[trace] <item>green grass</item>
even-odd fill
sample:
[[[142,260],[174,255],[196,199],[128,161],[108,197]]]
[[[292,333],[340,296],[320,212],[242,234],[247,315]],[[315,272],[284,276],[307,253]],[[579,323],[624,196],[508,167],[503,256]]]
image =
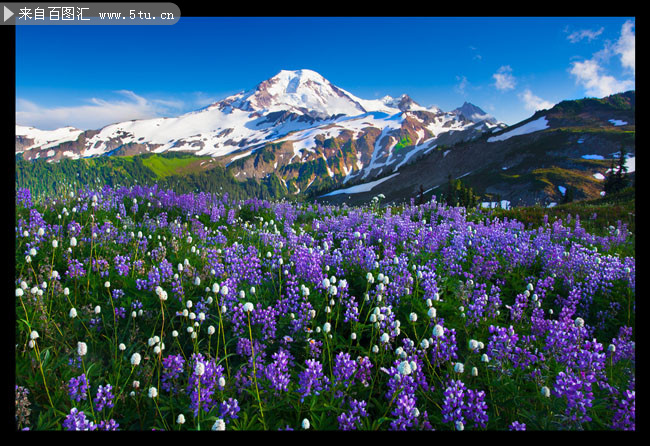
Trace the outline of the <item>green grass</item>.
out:
[[[408,135],[404,137],[394,146],[393,150],[398,150],[411,145],[413,144],[412,141]]]
[[[142,160],[143,164],[150,169],[160,178],[166,177],[172,175],[182,173],[188,173],[187,170],[194,171],[199,169],[188,169],[189,166],[197,161],[207,159],[206,157],[186,156],[188,157],[169,158],[153,155]]]

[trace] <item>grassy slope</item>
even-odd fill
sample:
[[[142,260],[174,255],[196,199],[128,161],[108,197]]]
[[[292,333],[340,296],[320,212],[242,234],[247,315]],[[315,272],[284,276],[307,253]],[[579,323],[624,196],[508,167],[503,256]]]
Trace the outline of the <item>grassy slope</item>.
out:
[[[194,171],[199,171],[200,163],[201,161],[205,161],[205,157],[190,156],[175,158],[168,158],[155,155],[149,157],[143,158],[143,164],[150,169],[160,178],[176,174],[190,173]]]

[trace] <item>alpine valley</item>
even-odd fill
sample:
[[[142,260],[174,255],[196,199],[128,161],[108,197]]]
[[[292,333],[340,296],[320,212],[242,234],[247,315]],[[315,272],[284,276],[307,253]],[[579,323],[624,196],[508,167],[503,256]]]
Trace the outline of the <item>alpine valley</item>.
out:
[[[16,186],[60,192],[72,182],[92,181],[95,175],[110,185],[154,181],[166,185],[208,192],[227,190],[242,198],[252,195],[268,198],[296,197],[330,203],[367,204],[375,195],[384,194],[386,203],[425,199],[443,192],[450,179],[460,179],[486,202],[508,202],[514,205],[550,204],[560,202],[569,189],[576,199],[598,198],[605,177],[618,153],[626,152],[629,176],[634,176],[635,136],[635,91],[630,91],[606,97],[564,101],[509,127],[469,102],[451,111],[422,107],[407,95],[371,100],[361,99],[334,85],[313,70],[282,71],[256,87],[181,116],[128,121],[112,124],[98,130],[67,127],[49,131],[16,125]]]

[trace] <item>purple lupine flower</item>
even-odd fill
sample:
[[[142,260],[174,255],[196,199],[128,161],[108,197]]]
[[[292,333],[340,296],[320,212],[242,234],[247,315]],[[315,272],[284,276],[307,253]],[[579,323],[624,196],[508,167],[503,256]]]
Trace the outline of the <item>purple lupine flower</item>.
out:
[[[71,378],[68,383],[68,393],[71,399],[75,401],[79,402],[87,399],[87,393],[89,385],[87,380],[85,374],[79,375],[81,376]]]
[[[106,431],[117,431],[119,426],[119,424],[113,419],[111,419],[107,421],[105,420],[101,420],[97,427],[97,430]]]
[[[309,339],[308,338],[309,355],[313,360],[321,355],[323,342],[319,340]]]
[[[619,329],[619,337],[612,339],[612,345],[614,345],[615,349],[613,353],[613,362],[616,363],[621,360],[625,359],[633,361],[635,360],[635,342],[632,336],[632,327],[624,326]]]
[[[113,407],[113,400],[114,396],[112,393],[112,387],[109,383],[105,386],[99,385],[96,396],[94,400],[96,410],[99,411],[103,410],[104,407],[111,408]]]
[[[120,276],[128,276],[130,270],[130,266],[129,264],[130,260],[130,256],[126,255],[127,256],[118,255],[114,257],[114,266]]]
[[[444,391],[444,399],[442,407],[442,421],[445,423],[454,423],[459,422],[464,424],[465,420],[463,414],[464,400],[466,389],[465,385],[459,380],[452,380]]]
[[[163,359],[163,372],[161,382],[162,389],[173,394],[178,392],[178,387],[175,382],[175,379],[178,378],[184,369],[185,361],[181,354],[176,355],[170,355]]]
[[[419,414],[416,407],[416,400],[414,396],[407,393],[400,393],[395,402],[395,406],[391,413],[395,418],[390,425],[391,430],[406,430],[409,428],[413,428],[417,427],[417,417]]]
[[[272,355],[273,362],[266,366],[264,373],[270,383],[270,387],[276,391],[276,394],[281,391],[287,392],[288,386],[290,382],[290,375],[288,372],[289,368],[293,363],[293,357],[288,351],[281,349]]]
[[[339,352],[336,356],[333,371],[334,381],[338,383],[339,382],[343,382],[346,386],[350,384],[356,372],[357,366],[357,362],[351,359],[350,354],[346,352]]]
[[[194,411],[196,417],[201,406],[207,413],[217,404],[213,397],[217,388],[222,389],[219,383],[219,379],[224,376],[224,368],[220,365],[217,366],[214,359],[207,359],[200,353],[196,353],[192,355],[191,362],[192,375],[190,376],[187,390],[190,394],[191,402],[190,406]]]
[[[448,423],[452,422],[458,427],[458,422],[463,429],[467,423],[466,419],[473,422],[475,427],[479,426],[485,428],[488,420],[487,409],[487,405],[484,400],[486,392],[469,389],[459,380],[451,380],[444,392],[445,397],[442,408],[443,422]]]
[[[19,188],[16,192],[16,202],[27,208],[31,208],[33,205],[29,188]]]
[[[97,426],[91,421],[89,421],[83,411],[78,411],[77,407],[73,407],[70,412],[66,417],[62,424],[63,428],[67,431],[77,431],[96,430]]]
[[[237,419],[238,417],[237,413],[240,411],[239,405],[237,400],[232,398],[228,398],[228,400],[221,403],[220,408],[220,416],[227,424],[232,419]]]
[[[75,259],[68,259],[68,269],[66,272],[67,276],[71,278],[79,278],[84,276],[86,272],[83,267],[82,263]]]
[[[567,405],[565,412],[567,419],[580,424],[591,420],[587,413],[589,408],[591,408],[594,397],[591,388],[592,383],[595,381],[595,377],[587,375],[583,372],[577,374],[571,369],[567,368],[565,372],[559,372],[556,378],[556,382],[553,391],[554,395],[560,398],[566,397]]]
[[[466,417],[473,422],[475,426],[479,426],[485,428],[488,421],[487,409],[488,409],[487,405],[485,402],[485,392],[471,389],[468,389],[467,394],[467,400],[464,407],[464,412]]]
[[[367,403],[364,401],[360,401],[350,398],[349,403],[350,410],[339,415],[337,418],[339,425],[339,429],[344,431],[355,430],[360,427],[361,417],[367,417],[368,413],[366,409]]]
[[[629,388],[624,391],[621,399],[616,404],[615,409],[616,411],[612,419],[611,428],[619,430],[635,430],[635,379],[633,375]]]
[[[518,421],[513,421],[509,426],[509,430],[512,431],[526,431],[526,424]]]
[[[366,357],[357,357],[357,370],[354,378],[361,382],[364,387],[369,387],[372,376],[371,370],[373,365],[369,357],[365,356]]]
[[[434,336],[433,342],[430,349],[432,358],[432,365],[439,366],[445,362],[457,359],[457,355],[456,353],[458,349],[456,342],[456,333],[455,329],[449,329],[444,327],[444,321],[440,318],[437,323],[442,329],[442,336]]]
[[[301,400],[303,402],[305,397],[313,393],[317,395],[322,391],[328,388],[329,382],[329,378],[323,374],[322,368],[322,364],[318,361],[314,359],[309,359],[305,361],[307,368],[299,373],[299,386],[298,393],[302,395]]]

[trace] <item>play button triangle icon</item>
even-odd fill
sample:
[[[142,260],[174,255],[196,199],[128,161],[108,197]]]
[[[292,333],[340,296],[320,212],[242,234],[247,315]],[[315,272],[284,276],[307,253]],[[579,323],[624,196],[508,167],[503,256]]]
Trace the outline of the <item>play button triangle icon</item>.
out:
[[[4,7],[4,22],[5,22],[15,14],[5,6]]]

